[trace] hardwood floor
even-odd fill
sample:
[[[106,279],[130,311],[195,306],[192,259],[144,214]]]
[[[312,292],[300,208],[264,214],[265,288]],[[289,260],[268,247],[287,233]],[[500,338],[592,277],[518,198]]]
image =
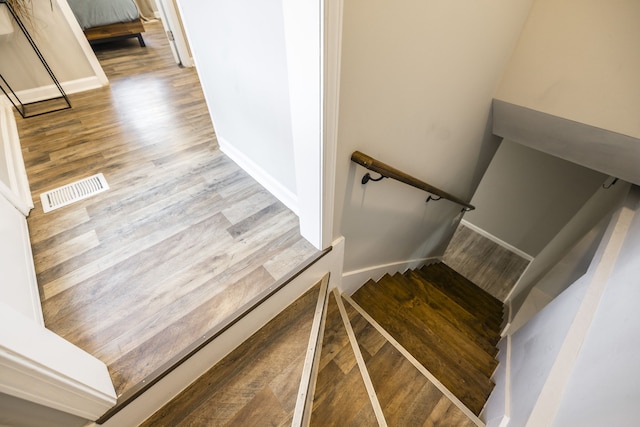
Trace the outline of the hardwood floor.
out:
[[[378,424],[358,365],[336,302],[333,291],[329,296],[324,338],[319,365],[310,426],[374,426]]]
[[[291,424],[319,291],[319,285],[316,285],[222,360],[179,395],[143,423],[142,427],[171,426],[282,426]]]
[[[97,55],[111,83],[109,87],[70,96],[73,109],[17,121],[35,207],[28,220],[46,327],[107,363],[119,397],[134,386],[299,263],[317,251],[299,236],[297,217],[219,151],[195,70],[180,68],[174,62],[160,23],[145,24],[147,48],[140,48],[135,39],[97,46]],[[99,172],[104,173],[111,190],[43,215],[38,194]]]
[[[503,247],[465,226],[461,224],[456,231],[443,257],[443,261],[452,268],[499,300],[504,302],[506,298],[528,265],[530,261]]]
[[[353,300],[358,304],[436,378],[476,415],[480,413],[494,385],[490,377],[497,364],[494,358],[497,352],[495,346],[498,341],[503,312],[502,303],[442,263],[438,263],[392,276],[386,275],[377,281],[370,280],[353,294]]]
[[[388,426],[433,426],[470,427],[475,425],[463,412],[420,372],[390,343],[349,304],[345,303],[346,308],[370,376]]]

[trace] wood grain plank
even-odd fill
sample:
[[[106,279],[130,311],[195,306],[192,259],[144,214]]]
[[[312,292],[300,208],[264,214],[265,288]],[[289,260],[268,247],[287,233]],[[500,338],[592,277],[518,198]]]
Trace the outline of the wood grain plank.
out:
[[[461,224],[456,231],[443,257],[444,262],[499,300],[503,302],[528,265],[529,261],[501,246],[462,224]]]
[[[295,254],[294,259],[307,258],[317,251],[300,236],[298,218],[220,151],[195,69],[176,67],[161,23],[149,23],[146,32],[147,49],[140,49],[135,40],[124,40],[93,47],[110,81],[109,87],[71,95],[72,109],[17,121],[35,208],[28,220],[46,326],[108,363],[120,396],[199,338],[202,333],[233,314],[236,309],[288,273],[287,254]],[[111,190],[44,215],[38,198],[40,193],[98,172],[104,173]],[[224,217],[233,213],[233,223]]]
[[[377,425],[376,417],[363,380],[333,293],[329,297],[325,329],[318,374],[311,417],[311,426],[344,425]]]
[[[476,414],[481,410],[488,395],[492,388],[491,381],[479,373],[475,372],[468,362],[450,349],[447,342],[441,337],[423,325],[421,321],[410,316],[395,317],[393,313],[404,313],[409,305],[393,301],[393,297],[385,297],[383,293],[373,290],[373,286],[366,285],[353,294],[353,299],[360,305],[445,386]]]
[[[473,340],[492,356],[495,356],[495,347],[500,337],[496,330],[487,326],[479,319],[471,313],[467,311],[450,298],[443,292],[426,280],[415,271],[409,270],[404,275],[406,279],[410,280],[413,285],[420,288],[421,294],[425,296],[425,302],[433,310],[439,313],[439,315],[448,321],[468,338]]]
[[[474,426],[475,424],[470,420],[454,405],[396,349],[361,316],[351,306],[347,305],[349,317],[355,332],[379,400],[389,426],[449,425],[454,426]],[[441,402],[451,404],[446,408],[450,411],[442,417]]]
[[[183,392],[145,421],[141,426],[179,426],[202,425],[230,426],[243,425],[282,425],[291,419],[296,400],[297,388],[282,384],[290,382],[299,384],[319,289],[317,284],[212,368]]]

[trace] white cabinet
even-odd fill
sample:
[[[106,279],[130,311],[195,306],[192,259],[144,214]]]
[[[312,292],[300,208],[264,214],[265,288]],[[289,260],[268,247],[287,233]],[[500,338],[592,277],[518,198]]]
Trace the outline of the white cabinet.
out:
[[[0,301],[28,317],[39,324],[44,325],[32,254],[27,226],[26,217],[33,206],[23,161],[14,117],[11,105],[3,97],[0,101]]]

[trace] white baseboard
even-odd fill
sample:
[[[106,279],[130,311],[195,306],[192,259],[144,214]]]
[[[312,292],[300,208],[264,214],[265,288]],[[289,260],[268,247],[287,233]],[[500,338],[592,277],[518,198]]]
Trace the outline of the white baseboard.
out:
[[[343,273],[340,288],[342,292],[348,295],[352,295],[356,291],[370,279],[377,280],[386,274],[393,274],[406,271],[406,270],[441,261],[441,259],[436,257],[428,257],[391,263],[387,264],[372,266],[362,269],[345,272]]]
[[[15,93],[21,101],[25,104],[44,100],[59,97],[60,93],[55,85],[51,84],[52,85],[43,86],[36,88],[19,91]],[[99,88],[104,86],[96,75],[92,77],[89,77],[60,83],[66,94],[72,94]]]
[[[245,154],[238,150],[231,144],[223,138],[218,135],[218,141],[220,149],[224,153],[244,170],[260,184],[289,208],[293,212],[297,215],[299,214],[297,195],[292,192],[275,179],[252,160],[248,158]]]
[[[474,225],[463,219],[461,222],[461,224],[483,236],[497,244],[529,261],[533,261],[534,257],[502,240],[486,231]]]
[[[509,423],[511,410],[510,393],[510,385],[511,381],[510,377],[511,365],[511,337],[507,336],[502,338],[498,345],[499,352],[496,357],[499,363],[492,376],[495,386],[485,405],[481,414],[481,418],[485,421],[487,427],[506,427]]]

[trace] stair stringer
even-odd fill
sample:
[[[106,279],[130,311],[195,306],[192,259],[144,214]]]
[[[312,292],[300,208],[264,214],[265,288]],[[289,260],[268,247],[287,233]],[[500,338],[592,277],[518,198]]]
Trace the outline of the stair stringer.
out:
[[[299,399],[297,403],[293,418],[292,427],[309,427],[314,410],[315,398],[315,386],[318,379],[320,361],[323,350],[324,331],[327,326],[328,309],[330,294],[333,293],[340,317],[341,322],[348,337],[349,343],[360,375],[367,393],[368,398],[379,427],[387,427],[386,421],[358,343],[343,302],[338,288],[334,287],[324,294],[321,286],[316,313],[316,317],[320,312],[322,329],[319,333],[315,330],[315,320],[312,328],[305,367],[302,375],[300,389],[298,395]],[[308,363],[313,363],[308,375],[304,374]],[[318,337],[316,342],[316,333]]]
[[[334,288],[334,294],[340,313],[344,325],[363,380],[369,396],[372,406],[380,427],[387,427],[387,423],[386,421],[374,387],[367,368],[354,332],[339,291]]]
[[[386,274],[392,275],[399,272],[402,273],[408,270],[435,263],[442,262],[442,256],[436,257],[420,258],[395,262],[381,265],[369,266],[365,268],[344,272],[340,283],[339,288],[343,294],[352,295],[370,279],[376,281],[383,277]]]
[[[414,357],[392,336],[379,324],[361,307],[347,294],[343,294],[342,297],[362,316],[390,343],[421,373],[442,393],[476,425],[480,427],[485,427],[484,422],[479,418],[468,408]]]
[[[125,425],[139,425],[179,394],[258,330],[329,273],[329,288],[338,287],[336,282],[342,275],[342,265],[344,250],[344,238],[340,237],[334,243],[331,250],[309,267],[292,278],[287,285],[276,292],[222,332],[214,339],[165,376],[117,413],[101,424],[91,423],[87,427],[119,427]]]
[[[299,390],[293,417],[292,426],[309,426],[310,420],[313,407],[313,399],[318,373],[318,366],[320,358],[325,328],[329,295],[328,285],[329,275],[327,274],[323,279],[321,284],[317,302],[306,355],[300,382]]]

